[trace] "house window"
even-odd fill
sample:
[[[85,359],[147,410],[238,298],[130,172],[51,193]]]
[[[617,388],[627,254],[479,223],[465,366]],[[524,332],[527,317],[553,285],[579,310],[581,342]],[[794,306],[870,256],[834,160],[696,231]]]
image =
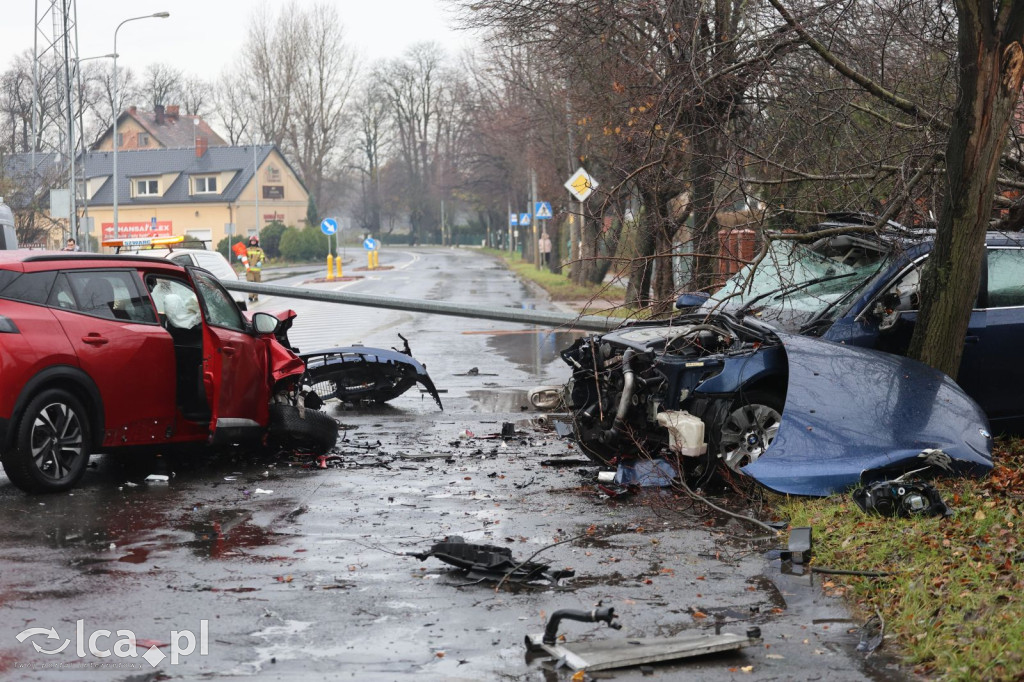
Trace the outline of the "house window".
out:
[[[136,180],[136,196],[150,196],[159,194],[158,184],[158,180],[154,179],[147,180]]]
[[[148,132],[137,132],[137,147],[143,147],[148,146],[150,138]]]
[[[194,177],[194,194],[217,193],[217,180],[216,176]]]
[[[116,139],[117,141],[116,143],[118,148],[120,148],[124,146],[124,137],[123,133],[117,133]]]

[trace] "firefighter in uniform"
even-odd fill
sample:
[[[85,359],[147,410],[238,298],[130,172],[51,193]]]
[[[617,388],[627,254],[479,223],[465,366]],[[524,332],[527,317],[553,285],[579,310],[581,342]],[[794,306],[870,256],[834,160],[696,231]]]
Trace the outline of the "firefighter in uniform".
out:
[[[258,236],[252,235],[249,239],[248,247],[246,253],[246,280],[250,282],[260,282],[262,266],[265,256],[264,252],[260,246]],[[251,302],[258,301],[258,294],[250,293],[247,299]]]

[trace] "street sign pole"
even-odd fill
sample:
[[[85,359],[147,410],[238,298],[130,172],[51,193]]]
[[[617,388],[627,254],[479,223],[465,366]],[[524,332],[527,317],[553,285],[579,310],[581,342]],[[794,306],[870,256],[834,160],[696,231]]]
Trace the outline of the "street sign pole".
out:
[[[540,256],[538,243],[539,239],[536,216],[537,187],[536,172],[531,168],[531,201],[530,206],[531,228],[533,243],[534,263],[536,268],[540,270]]]

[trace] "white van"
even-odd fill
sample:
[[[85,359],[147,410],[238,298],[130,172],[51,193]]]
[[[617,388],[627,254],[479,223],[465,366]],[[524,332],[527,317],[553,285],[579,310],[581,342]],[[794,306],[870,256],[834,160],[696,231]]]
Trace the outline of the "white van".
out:
[[[9,250],[17,249],[18,246],[13,213],[9,206],[4,203],[2,197],[0,197],[0,249]]]

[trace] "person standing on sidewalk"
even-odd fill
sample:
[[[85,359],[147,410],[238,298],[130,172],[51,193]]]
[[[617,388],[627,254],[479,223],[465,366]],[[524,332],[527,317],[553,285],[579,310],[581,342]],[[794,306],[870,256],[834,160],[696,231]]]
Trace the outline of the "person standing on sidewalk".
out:
[[[539,250],[542,264],[546,267],[550,267],[550,255],[552,251],[552,242],[547,232],[544,231],[538,241]]]
[[[261,272],[265,254],[259,244],[259,239],[257,235],[252,235],[249,239],[248,247],[246,251],[247,260],[246,267],[246,280],[250,282],[261,282]],[[251,302],[258,301],[258,294],[250,293],[247,299]]]

